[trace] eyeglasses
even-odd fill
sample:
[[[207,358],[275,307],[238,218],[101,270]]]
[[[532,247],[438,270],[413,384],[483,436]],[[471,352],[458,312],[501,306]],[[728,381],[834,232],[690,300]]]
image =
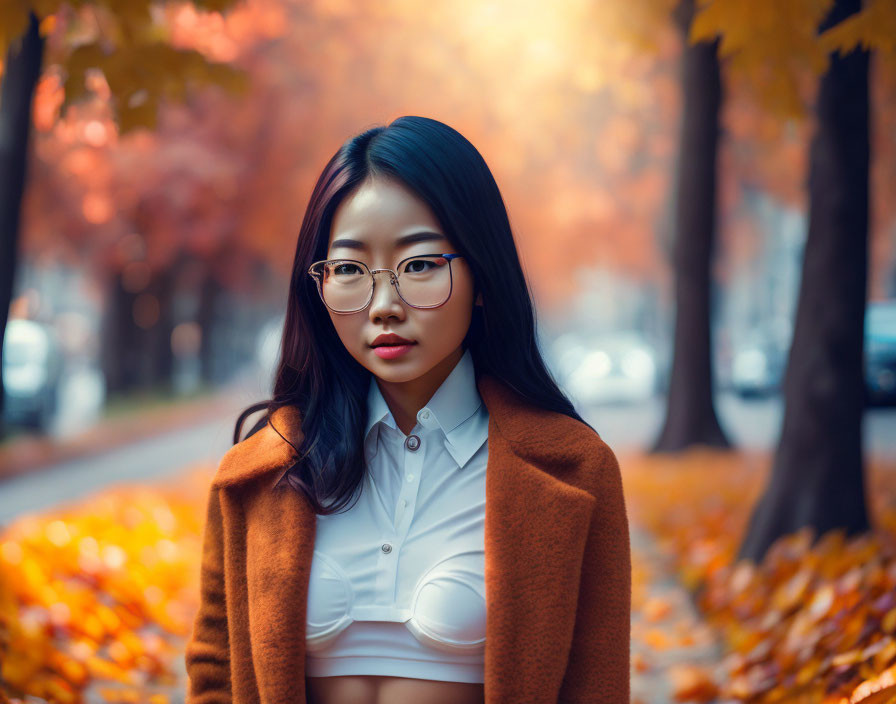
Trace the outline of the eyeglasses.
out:
[[[453,279],[450,261],[464,255],[449,253],[417,255],[401,260],[395,270],[384,268],[370,270],[364,262],[350,259],[337,259],[317,261],[309,267],[308,272],[316,281],[319,294],[325,305],[335,313],[350,313],[362,310],[370,304],[373,295],[376,272],[390,272],[390,282],[396,289],[401,299],[408,305],[415,308],[434,308],[443,305],[449,298],[453,289]]]

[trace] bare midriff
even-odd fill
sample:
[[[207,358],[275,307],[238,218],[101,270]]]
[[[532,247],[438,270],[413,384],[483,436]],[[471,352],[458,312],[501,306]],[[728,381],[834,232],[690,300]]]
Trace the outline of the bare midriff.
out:
[[[484,684],[373,675],[354,675],[352,676],[306,677],[307,704],[484,704]]]

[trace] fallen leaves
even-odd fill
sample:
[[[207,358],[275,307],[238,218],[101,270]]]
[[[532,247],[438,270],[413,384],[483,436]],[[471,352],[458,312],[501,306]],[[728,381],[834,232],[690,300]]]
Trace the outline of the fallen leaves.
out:
[[[667,670],[676,701],[709,702],[718,699],[759,703],[896,704],[896,686],[892,682],[896,650],[896,473],[892,467],[872,467],[869,473],[876,530],[848,540],[842,531],[832,531],[817,538],[809,528],[782,538],[771,547],[761,565],[733,560],[750,511],[765,481],[766,459],[760,456],[702,449],[672,457],[648,457],[626,463],[624,481],[632,519],[652,532],[681,581],[694,593],[701,614],[726,645],[721,674],[714,679],[708,669],[685,665]],[[662,622],[669,609],[648,601],[641,604],[648,621],[656,621],[644,640],[660,650],[677,641]]]
[[[15,704],[27,696],[42,701],[79,704],[89,692],[93,701],[167,703],[164,690],[175,690],[179,683],[178,664],[198,601],[198,561],[203,516],[202,501],[209,479],[207,466],[175,487],[163,488],[117,486],[76,505],[44,515],[28,515],[6,527],[0,535],[0,691]]]
[[[625,462],[623,475],[631,520],[654,535],[661,551],[646,556],[633,547],[633,642],[648,650],[632,652],[634,674],[652,672],[662,660],[650,656],[686,648],[701,649],[720,639],[725,653],[715,663],[669,662],[662,664],[674,702],[740,701],[755,704],[896,704],[896,471],[871,468],[869,494],[877,531],[850,539],[837,530],[815,539],[810,529],[777,540],[761,565],[733,560],[748,514],[764,482],[764,460],[753,455],[703,451],[674,458],[647,458]],[[177,667],[198,601],[198,563],[204,498],[209,478],[206,467],[174,489],[116,487],[78,505],[43,516],[27,516],[4,529],[0,541],[0,704],[19,704],[25,699],[80,704],[88,691],[100,701],[165,703],[178,683]],[[653,587],[671,572],[676,585],[659,594]],[[687,599],[698,605],[700,620],[683,616]]]

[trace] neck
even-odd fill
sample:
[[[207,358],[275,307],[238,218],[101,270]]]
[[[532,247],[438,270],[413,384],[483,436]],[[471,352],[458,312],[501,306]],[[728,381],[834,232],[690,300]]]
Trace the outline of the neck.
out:
[[[398,427],[407,436],[416,424],[416,414],[432,397],[463,356],[464,348],[460,346],[423,375],[415,379],[403,382],[393,382],[385,381],[377,377],[376,381]]]

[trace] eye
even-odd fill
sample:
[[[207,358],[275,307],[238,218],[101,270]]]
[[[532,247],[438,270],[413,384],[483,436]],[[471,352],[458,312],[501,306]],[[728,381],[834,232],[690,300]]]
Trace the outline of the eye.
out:
[[[350,262],[340,262],[333,265],[332,272],[335,275],[355,275],[361,273],[361,269],[357,265]]]
[[[437,266],[436,262],[431,259],[421,258],[417,259],[414,259],[407,262],[404,268],[404,272],[411,273],[424,273],[438,267]]]
[[[409,261],[406,267],[406,271],[418,273],[426,270],[431,263],[426,260],[420,259]]]

